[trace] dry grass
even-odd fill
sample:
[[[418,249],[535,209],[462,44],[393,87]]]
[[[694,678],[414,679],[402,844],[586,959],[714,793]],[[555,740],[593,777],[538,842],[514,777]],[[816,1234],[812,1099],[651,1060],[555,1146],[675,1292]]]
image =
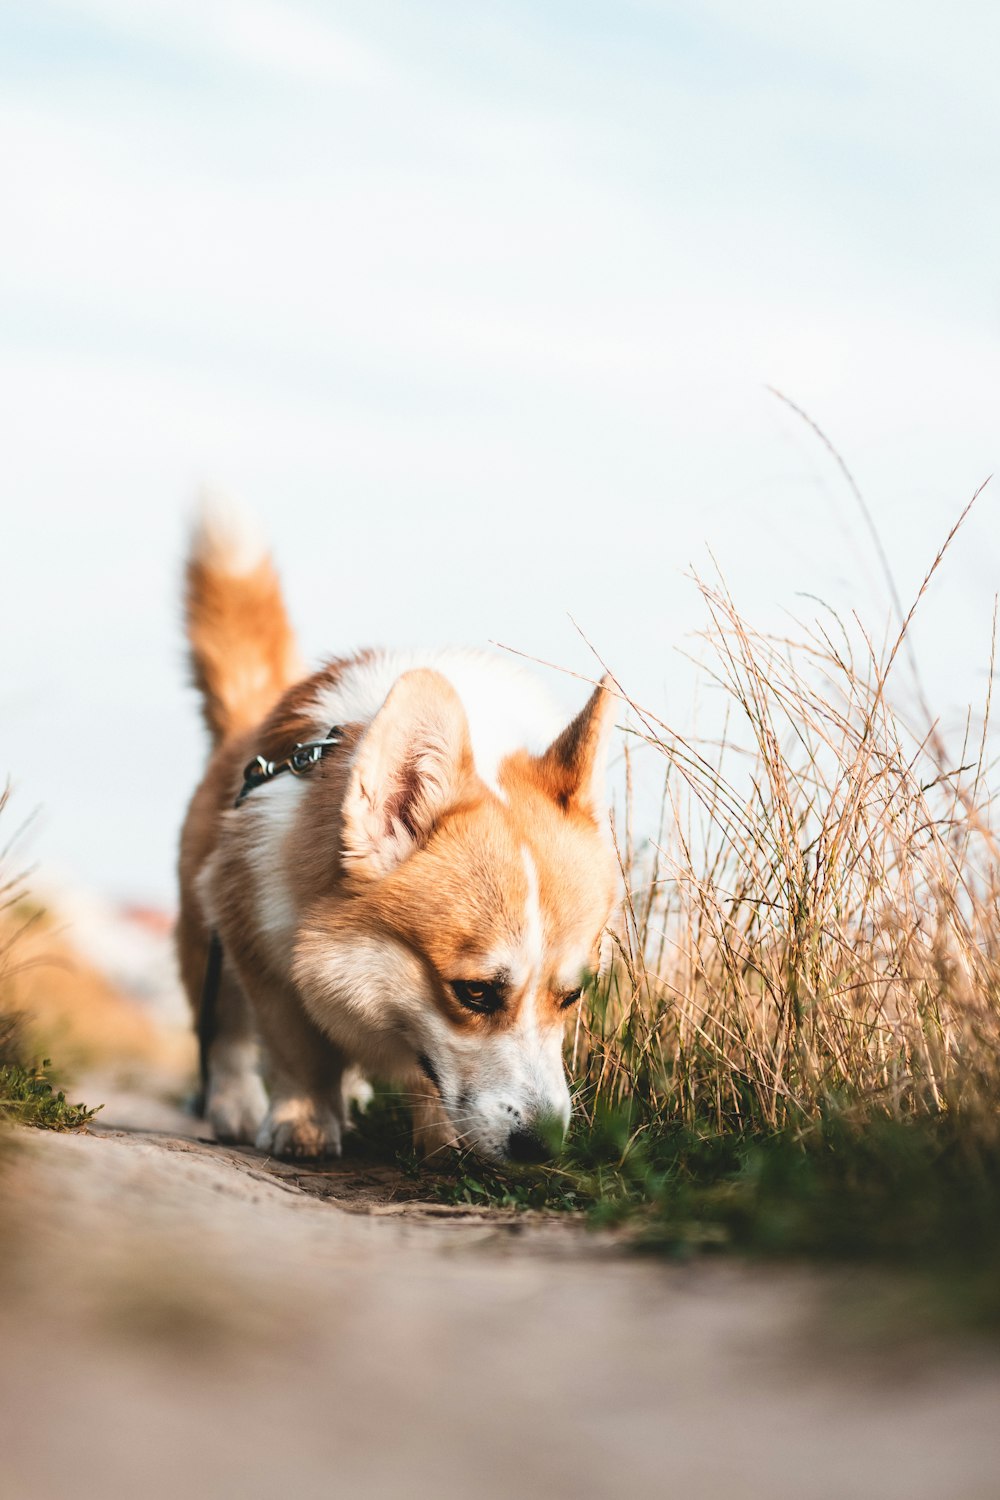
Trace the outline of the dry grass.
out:
[[[0,1024],[5,1016],[17,1015],[23,1050],[35,1058],[49,1052],[58,1057],[61,1067],[73,1070],[98,1064],[142,1062],[158,1055],[162,1045],[151,1020],[105,976],[78,954],[58,920],[32,900],[23,877],[13,872],[19,863],[12,853],[18,837],[16,828],[9,843],[0,850]],[[9,788],[0,791],[0,827],[10,826]]]
[[[568,1052],[578,1103],[566,1150],[558,1165],[532,1175],[470,1168],[442,1192],[463,1200],[589,1210],[599,1221],[627,1219],[643,1245],[673,1255],[726,1246],[754,1253],[865,1259],[907,1269],[925,1318],[977,1330],[1000,1329],[1000,864],[995,833],[996,764],[990,760],[990,703],[957,735],[954,750],[928,714],[908,636],[912,620],[967,508],[883,647],[856,617],[844,622],[820,605],[817,619],[778,637],[753,628],[722,581],[696,580],[708,616],[697,661],[711,688],[720,730],[709,740],[680,735],[618,687],[628,715],[625,816],[616,832],[625,893],[622,919],[609,935],[612,958],[590,990]],[[660,836],[634,845],[632,773],[638,756],[660,760],[664,774]],[[898,703],[915,701],[912,719]]]
[[[22,1016],[28,1045],[35,1055],[46,1053],[58,1058],[61,1067],[72,1072],[95,1067],[127,1067],[159,1059],[166,1046],[153,1022],[136,1004],[76,951],[61,923],[49,913],[22,900],[9,914],[0,914],[0,947],[8,945],[9,958],[6,976],[0,974],[0,1011],[16,1011]]]
[[[1000,863],[994,830],[995,766],[989,763],[989,702],[951,756],[936,725],[916,729],[894,705],[893,688],[913,615],[969,507],[949,536],[894,638],[881,651],[861,623],[823,612],[815,623],[781,639],[753,629],[722,582],[696,580],[708,613],[703,668],[726,701],[725,730],[714,745],[683,738],[629,699],[633,757],[637,743],[664,760],[665,782],[662,837],[637,853],[621,838],[627,899],[613,962],[575,1041],[575,1068],[584,1101],[629,1109],[635,1122],[673,1122],[701,1130],[766,1132],[809,1124],[835,1108],[854,1117],[908,1117],[975,1108],[993,1113],[1000,1077]]]
[[[76,952],[59,923],[31,899],[23,877],[8,872],[21,864],[14,853],[19,831],[14,827],[10,841],[0,851],[0,1126],[12,1123],[62,1130],[84,1126],[96,1111],[68,1101],[57,1084],[84,1068],[126,1070],[161,1060],[167,1046],[142,1010]],[[10,831],[9,788],[0,790],[0,827]]]
[[[4,875],[4,863],[10,852],[9,844],[0,854],[0,1126],[11,1122],[58,1130],[74,1129],[87,1123],[95,1111],[68,1103],[63,1092],[56,1090],[48,1076],[49,1060],[38,1058],[33,1045],[35,1038],[30,1017],[23,1012],[18,1002],[26,966],[22,943],[33,925],[32,918],[23,915],[26,901],[23,879]],[[0,816],[9,802],[9,787],[0,791]]]

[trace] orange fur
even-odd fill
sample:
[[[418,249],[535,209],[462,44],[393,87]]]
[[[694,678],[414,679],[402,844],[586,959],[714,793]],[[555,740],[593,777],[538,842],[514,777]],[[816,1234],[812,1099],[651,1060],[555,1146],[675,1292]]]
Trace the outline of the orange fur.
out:
[[[185,613],[192,678],[201,695],[204,719],[215,744],[260,722],[287,686],[301,674],[301,666],[295,638],[284,608],[279,581],[270,558],[264,555],[244,570],[225,534],[219,535],[208,523],[197,532],[186,569]]]

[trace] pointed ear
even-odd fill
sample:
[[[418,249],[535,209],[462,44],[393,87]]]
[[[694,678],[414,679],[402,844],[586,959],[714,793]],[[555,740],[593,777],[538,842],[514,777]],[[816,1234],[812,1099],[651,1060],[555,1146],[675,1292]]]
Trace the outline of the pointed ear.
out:
[[[602,821],[606,804],[605,782],[609,744],[616,700],[611,688],[611,677],[605,675],[584,708],[537,761],[542,782],[549,795],[563,808],[580,811],[596,822]]]
[[[426,842],[440,816],[457,801],[474,768],[466,714],[454,688],[439,672],[418,668],[400,675],[358,746],[343,806],[343,851],[348,870],[371,879],[386,874]]]

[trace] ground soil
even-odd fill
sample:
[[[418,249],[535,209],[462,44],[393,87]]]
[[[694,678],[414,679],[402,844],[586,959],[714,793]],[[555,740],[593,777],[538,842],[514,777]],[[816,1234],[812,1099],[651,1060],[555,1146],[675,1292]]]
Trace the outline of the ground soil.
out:
[[[107,1106],[88,1134],[21,1133],[0,1161],[0,1489],[3,1500],[280,1499],[347,1496],[460,1497],[731,1497],[747,1500],[994,1500],[1000,1492],[1000,1359],[990,1346],[908,1337],[896,1311],[881,1324],[882,1292],[849,1274],[706,1259],[680,1264],[638,1257],[621,1238],[566,1220],[429,1206],[418,1184],[392,1169],[349,1158],[331,1172],[285,1165],[197,1138],[204,1127],[146,1092],[104,1092]]]

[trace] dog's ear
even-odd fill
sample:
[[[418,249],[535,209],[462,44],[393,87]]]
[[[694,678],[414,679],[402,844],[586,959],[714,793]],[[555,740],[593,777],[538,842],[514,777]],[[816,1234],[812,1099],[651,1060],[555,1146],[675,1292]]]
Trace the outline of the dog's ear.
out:
[[[546,792],[564,809],[581,812],[596,822],[602,821],[606,805],[605,783],[608,753],[616,699],[612,691],[610,676],[605,675],[582,710],[536,762],[539,778]]]
[[[416,669],[400,675],[358,746],[343,806],[343,853],[349,872],[371,878],[387,874],[427,840],[440,816],[457,801],[474,768],[466,714],[455,690],[440,673],[427,669]]]

